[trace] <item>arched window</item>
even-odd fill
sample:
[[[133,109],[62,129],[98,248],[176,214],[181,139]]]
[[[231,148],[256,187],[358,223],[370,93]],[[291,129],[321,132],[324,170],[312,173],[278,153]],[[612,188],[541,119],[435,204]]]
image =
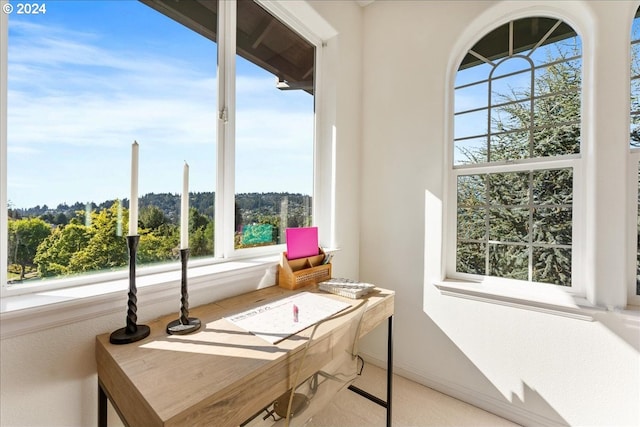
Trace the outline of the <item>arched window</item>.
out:
[[[450,182],[451,199],[457,203],[450,213],[456,231],[450,230],[455,251],[449,251],[448,276],[477,279],[489,276],[572,287],[572,264],[574,260],[574,216],[575,172],[580,153],[581,129],[581,40],[574,30],[562,20],[545,17],[529,17],[508,22],[485,35],[467,53],[458,69],[455,82],[454,135]]]

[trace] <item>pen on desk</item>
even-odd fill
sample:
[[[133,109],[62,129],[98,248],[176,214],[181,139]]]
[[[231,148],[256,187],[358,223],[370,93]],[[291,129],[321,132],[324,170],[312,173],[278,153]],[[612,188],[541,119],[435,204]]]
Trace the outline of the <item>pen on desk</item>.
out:
[[[298,318],[299,310],[297,306],[297,305],[294,304],[293,307],[293,320],[294,322],[298,322]]]

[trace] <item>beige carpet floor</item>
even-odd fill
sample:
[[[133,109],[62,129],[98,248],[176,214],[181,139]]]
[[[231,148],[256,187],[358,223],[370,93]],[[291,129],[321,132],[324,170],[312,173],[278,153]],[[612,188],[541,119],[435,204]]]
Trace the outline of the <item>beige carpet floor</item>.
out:
[[[392,412],[392,426],[397,427],[458,426],[513,426],[517,425],[500,417],[394,374]],[[380,406],[348,390],[343,390],[335,397],[324,411],[314,416],[308,427],[340,427],[385,426],[386,410]],[[386,371],[371,364],[367,363],[361,377],[354,384],[377,396],[384,398],[386,393]]]

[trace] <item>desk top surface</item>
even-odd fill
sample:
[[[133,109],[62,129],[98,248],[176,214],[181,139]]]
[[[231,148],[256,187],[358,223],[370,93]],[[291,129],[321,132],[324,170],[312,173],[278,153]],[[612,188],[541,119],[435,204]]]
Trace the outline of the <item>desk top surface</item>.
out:
[[[302,291],[318,292],[356,305],[361,301],[344,298],[319,291],[315,285],[292,291],[273,286],[190,309],[189,315],[200,319],[203,325],[199,331],[186,335],[168,335],[165,326],[176,318],[177,314],[168,315],[148,323],[152,333],[144,340],[124,345],[114,345],[109,342],[110,332],[96,337],[96,353],[99,381],[123,418],[132,426],[207,425],[237,425],[250,416],[290,387],[291,369],[310,332],[309,328],[274,345],[234,325],[223,317]],[[377,288],[365,297],[367,306],[360,335],[366,334],[393,314],[394,292]],[[320,327],[314,338],[314,343],[324,341],[316,337],[329,337],[325,342],[330,343],[330,335],[346,321],[337,318]]]

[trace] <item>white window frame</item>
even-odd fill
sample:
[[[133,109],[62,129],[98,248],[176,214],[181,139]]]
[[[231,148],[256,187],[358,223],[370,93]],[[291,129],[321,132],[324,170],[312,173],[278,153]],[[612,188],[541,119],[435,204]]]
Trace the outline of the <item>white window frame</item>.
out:
[[[234,187],[235,161],[232,144],[235,128],[235,74],[235,20],[236,0],[226,0],[221,3],[219,29],[234,28],[220,35],[218,48],[219,56],[219,76],[226,75],[233,78],[218,78],[218,111],[227,106],[227,121],[219,117],[218,136],[218,142],[216,198],[216,241],[215,256],[189,263],[190,284],[208,290],[208,299],[244,292],[275,283],[275,266],[285,245],[276,245],[260,248],[234,249]],[[326,82],[337,73],[337,32],[306,2],[279,2],[271,0],[253,0],[316,46],[315,77],[313,220],[320,228],[320,244],[330,249],[334,247],[335,211],[335,185],[323,185],[335,176],[333,155],[335,143],[333,130],[336,118],[334,88]],[[96,274],[79,278],[62,278],[32,285],[21,285],[19,289],[7,289],[7,270],[5,256],[0,271],[0,319],[3,323],[2,338],[39,329],[43,327],[69,323],[83,317],[92,317],[99,313],[120,311],[123,292],[128,288],[127,271]],[[8,16],[3,13],[0,17],[0,207],[0,253],[6,254],[8,246],[7,181],[7,94]],[[149,294],[150,303],[164,301],[167,289],[179,282],[179,265],[175,263],[138,269],[140,294]],[[33,309],[44,306],[49,308],[34,317]],[[0,7],[8,1],[0,0]]]
[[[7,97],[8,83],[7,76],[8,66],[7,62],[8,48],[8,15],[2,12],[0,15],[0,254],[7,254],[8,248],[8,214],[7,209],[8,205],[7,188],[7,120]],[[3,255],[3,259],[0,263],[0,299],[6,292],[6,285],[8,277],[7,266],[7,257]],[[7,2],[3,0],[0,6],[4,6]]]
[[[214,258],[219,259],[231,259],[239,257],[260,256],[279,253],[285,251],[285,244],[281,244],[249,248],[235,248],[234,242],[235,222],[235,175],[236,112],[235,108],[236,102],[236,31],[236,0],[218,2],[220,10],[218,49],[219,72],[218,77],[218,108],[217,137],[219,142],[217,146],[217,178],[215,208],[216,218]],[[303,25],[278,3],[253,0],[275,17],[290,27],[298,34],[315,46],[315,71],[316,89],[313,96],[316,109],[323,96],[319,89],[321,69],[319,65],[322,61],[322,40]],[[313,189],[312,218],[315,224],[319,211],[316,201],[316,185]],[[314,131],[314,142],[313,146],[314,164],[319,154],[318,133]],[[318,128],[318,114],[314,118],[314,129]],[[318,180],[314,173],[314,183]],[[235,31],[226,31],[230,27]]]
[[[583,243],[579,230],[583,221],[578,207],[583,205],[583,186],[581,185],[582,169],[579,155],[567,155],[553,158],[519,160],[507,163],[490,163],[468,166],[449,166],[448,189],[448,198],[451,202],[447,204],[447,213],[448,223],[447,234],[446,273],[447,278],[471,282],[489,282],[506,286],[516,286],[524,284],[536,287],[544,287],[553,286],[580,297],[584,296],[584,290],[579,279],[579,267],[582,256],[579,250]],[[457,229],[457,177],[463,175],[520,172],[533,170],[560,169],[569,168],[573,169],[572,236],[572,286],[570,287],[499,277],[465,273],[456,271]],[[451,158],[453,158],[453,144],[451,144]]]

